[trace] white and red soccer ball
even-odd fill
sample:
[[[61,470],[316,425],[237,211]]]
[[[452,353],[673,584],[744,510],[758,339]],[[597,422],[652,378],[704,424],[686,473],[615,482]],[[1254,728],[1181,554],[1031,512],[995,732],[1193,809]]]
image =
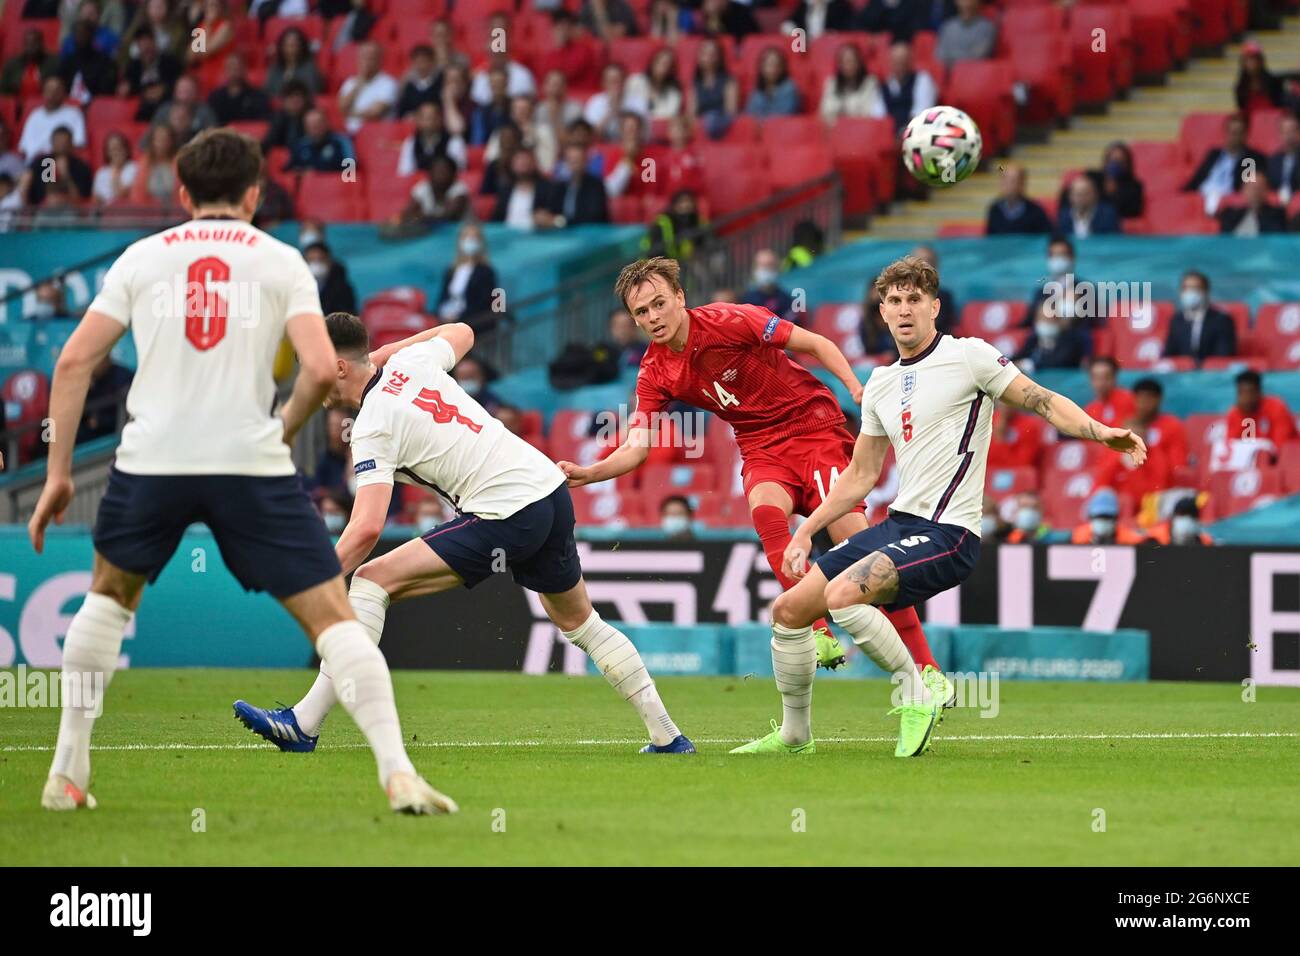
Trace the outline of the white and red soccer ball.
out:
[[[982,151],[982,138],[978,126],[965,112],[954,107],[939,105],[919,113],[911,119],[904,131],[901,144],[904,165],[915,178],[928,185],[941,188],[956,184],[971,175],[978,166]]]

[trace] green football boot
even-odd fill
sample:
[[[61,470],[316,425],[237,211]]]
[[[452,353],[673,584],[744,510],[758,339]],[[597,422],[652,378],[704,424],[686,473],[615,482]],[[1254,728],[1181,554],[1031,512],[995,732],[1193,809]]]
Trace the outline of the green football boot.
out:
[[[937,699],[930,704],[906,704],[895,708],[888,712],[889,715],[900,714],[900,733],[895,752],[895,757],[908,757],[919,756],[929,749],[933,732],[938,722],[942,709]]]
[[[740,746],[731,750],[731,754],[812,754],[816,752],[815,741],[811,739],[806,743],[798,745],[789,745],[783,742],[780,737],[780,727],[774,719],[770,723],[772,730],[768,735]]]
[[[934,699],[939,702],[944,710],[956,706],[956,690],[955,686],[942,671],[932,665],[926,665],[921,674],[924,683]]]
[[[825,628],[818,628],[812,631],[817,650],[817,665],[833,671],[846,663],[845,651],[840,641]]]

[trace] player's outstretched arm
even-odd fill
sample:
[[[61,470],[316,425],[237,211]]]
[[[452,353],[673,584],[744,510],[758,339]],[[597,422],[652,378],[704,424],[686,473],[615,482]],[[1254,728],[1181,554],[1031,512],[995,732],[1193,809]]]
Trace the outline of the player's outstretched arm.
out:
[[[797,529],[783,556],[783,572],[797,579],[806,573],[812,538],[816,533],[857,506],[875,486],[879,478],[889,446],[889,437],[860,433],[856,441],[852,458],[847,468],[834,483],[822,502]]]
[[[559,461],[557,465],[568,479],[568,487],[573,488],[614,478],[634,470],[646,461],[650,448],[650,428],[630,428],[626,442],[603,460],[590,466],[581,466],[571,461]]]
[[[60,521],[73,496],[74,488],[71,476],[71,465],[76,436],[93,370],[111,351],[116,342],[126,333],[127,325],[101,313],[89,310],[85,315],[61,351],[55,367],[49,406],[49,442],[46,482],[28,526],[30,539],[37,553],[43,552],[45,530],[51,520]]]
[[[1037,384],[1021,373],[1014,379],[1001,396],[1003,401],[1014,406],[1037,414],[1063,434],[1100,443],[1118,452],[1128,454],[1136,465],[1142,465],[1148,456],[1144,440],[1129,429],[1107,426],[1091,418],[1076,403]]]
[[[854,373],[848,361],[835,343],[819,334],[795,327],[786,345],[789,350],[812,355],[848,389],[855,405],[861,404],[863,387]]]
[[[373,550],[384,529],[394,485],[378,482],[358,487],[350,517],[335,547],[344,575],[350,574],[361,565]]]
[[[469,352],[474,343],[474,330],[466,323],[448,323],[424,330],[414,335],[372,351],[369,356],[371,364],[380,369],[394,354],[412,345],[438,338],[444,338],[451,345],[457,362]]]
[[[290,317],[286,324],[286,331],[297,354],[300,366],[289,400],[282,406],[280,414],[284,424],[284,442],[290,445],[302,426],[323,403],[338,375],[337,357],[327,332],[323,315],[306,313]]]

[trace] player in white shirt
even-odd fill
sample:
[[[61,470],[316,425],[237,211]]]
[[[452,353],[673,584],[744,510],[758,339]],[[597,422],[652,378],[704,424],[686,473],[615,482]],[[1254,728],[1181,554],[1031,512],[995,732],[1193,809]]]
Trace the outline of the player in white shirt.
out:
[[[811,725],[811,686],[815,668],[811,624],[827,612],[877,665],[901,680],[900,733],[896,756],[918,756],[926,750],[945,704],[931,694],[896,631],[878,605],[893,609],[916,605],[964,581],[977,562],[986,461],[990,443],[993,403],[998,400],[1039,414],[1064,435],[1092,440],[1131,457],[1138,466],[1147,458],[1143,440],[1128,429],[1108,427],[1092,419],[1072,401],[1036,385],[993,347],[978,338],[953,338],[937,331],[939,277],[932,266],[911,256],[890,265],[875,281],[883,315],[901,355],[893,365],[875,368],[863,392],[861,429],[851,462],[820,505],[797,530],[784,555],[784,570],[801,581],[773,604],[773,649],[785,660],[807,661],[807,667],[785,666],[776,673],[785,716],[781,728],[732,752],[814,753]],[[856,506],[875,485],[891,445],[900,470],[899,490],[886,520],[843,541],[807,568],[812,535]]]
[[[405,751],[386,662],[353,615],[328,535],[295,474],[288,444],[331,390],[335,360],[313,279],[300,253],[249,224],[258,205],[262,157],[255,142],[229,129],[201,133],[177,155],[180,198],[192,220],[138,241],[119,257],[57,360],[50,399],[52,434],[45,485],[28,528],[38,554],[50,520],[60,520],[75,493],[70,473],[73,444],[92,371],[130,328],[139,363],[127,400],[129,416],[93,532],[95,555],[90,591],[69,626],[63,649],[63,680],[81,691],[65,694],[55,755],[42,798],[42,806],[59,811],[91,806],[89,745],[102,690],[112,677],[126,630],[146,586],[162,573],[187,526],[199,520],[211,528],[226,565],[246,589],[269,591],[296,618],[334,674],[346,674],[355,689],[347,707],[371,745],[392,809],[412,813],[454,812],[456,804],[418,777]],[[286,333],[302,363],[291,397],[278,415],[273,415],[273,359]]]
[[[350,519],[335,547],[345,573],[355,571],[348,597],[375,645],[380,641],[389,602],[477,584],[507,567],[518,583],[537,593],[547,614],[568,640],[588,653],[607,681],[636,709],[652,739],[642,753],[694,753],[694,747],[673,723],[637,650],[623,633],[602,620],[593,608],[584,583],[573,533],[575,517],[565,475],[553,462],[491,416],[447,374],[473,346],[473,329],[462,323],[446,324],[371,354],[366,328],[356,316],[334,312],[326,320],[337,355],[337,378],[328,403],[359,409],[350,435],[357,491]],[[250,729],[285,750],[314,750],[321,724],[336,698],[333,669],[323,660],[320,675],[307,694],[295,707],[269,710],[237,700],[234,712]],[[363,565],[384,529],[395,481],[420,485],[435,492],[456,510],[458,517]]]

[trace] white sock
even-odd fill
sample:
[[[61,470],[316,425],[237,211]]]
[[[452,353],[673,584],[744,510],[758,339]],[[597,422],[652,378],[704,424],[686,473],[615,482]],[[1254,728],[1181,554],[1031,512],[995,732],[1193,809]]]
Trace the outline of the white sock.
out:
[[[666,745],[681,734],[669,715],[636,648],[624,634],[601,619],[594,609],[588,619],[575,630],[563,632],[566,639],[587,652],[606,679],[637,711],[644,723],[655,745]]]
[[[857,604],[844,608],[831,610],[832,619],[849,633],[857,646],[863,650],[878,667],[890,674],[900,674],[902,697],[908,703],[929,704],[931,697],[911,656],[891,622],[876,606]]]
[[[56,748],[50,772],[64,775],[83,791],[88,788],[90,777],[90,740],[97,715],[103,704],[102,694],[115,671],[125,630],[133,613],[106,595],[87,593],[82,606],[73,617],[64,640],[61,679],[62,710]]]
[[[375,644],[379,643],[390,598],[386,591],[372,581],[354,575],[349,592],[349,599],[358,621]],[[312,686],[302,700],[292,708],[299,727],[309,736],[316,736],[325,718],[337,700],[332,680],[323,661],[320,670]]]
[[[321,632],[316,641],[317,652],[333,677],[338,698],[366,737],[376,758],[381,786],[385,786],[392,773],[398,771],[415,772],[405,751],[389,672],[382,654],[357,621],[347,620],[332,625]]]
[[[803,744],[811,740],[811,697],[817,661],[816,643],[812,635],[812,626],[792,629],[773,623],[771,645],[774,674],[777,687],[782,696],[783,718],[780,733],[782,741],[791,745]]]

